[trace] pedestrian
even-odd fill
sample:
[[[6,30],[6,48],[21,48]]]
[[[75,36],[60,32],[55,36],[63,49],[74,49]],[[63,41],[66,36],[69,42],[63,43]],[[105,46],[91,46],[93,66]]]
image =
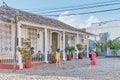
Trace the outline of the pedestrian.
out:
[[[96,61],[96,55],[95,51],[91,50],[89,54],[90,62],[90,70],[93,66],[95,69]]]
[[[31,55],[35,54],[34,53],[34,47],[31,47],[30,50]]]
[[[39,52],[36,54],[36,57],[38,61],[42,61],[42,56],[41,51],[37,51]]]
[[[89,55],[90,61],[90,63],[92,59],[92,55],[90,50]]]
[[[61,61],[60,56],[60,50],[58,48],[55,53],[55,57],[56,67],[61,67],[61,64],[60,61],[61,63],[60,59]]]

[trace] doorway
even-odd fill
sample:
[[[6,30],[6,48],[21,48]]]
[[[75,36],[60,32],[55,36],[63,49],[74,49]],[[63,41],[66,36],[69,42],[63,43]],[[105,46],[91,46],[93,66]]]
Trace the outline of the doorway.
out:
[[[52,50],[54,53],[57,49],[58,47],[58,33],[54,32],[52,34]]]

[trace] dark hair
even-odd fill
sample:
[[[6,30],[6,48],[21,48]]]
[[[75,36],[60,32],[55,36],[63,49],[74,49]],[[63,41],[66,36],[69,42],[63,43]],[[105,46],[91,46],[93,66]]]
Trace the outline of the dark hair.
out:
[[[40,52],[42,51],[37,51]]]
[[[61,49],[57,49],[58,53],[60,50]]]
[[[32,50],[35,48],[33,47],[29,48]]]
[[[92,49],[89,51],[92,52],[94,50]]]

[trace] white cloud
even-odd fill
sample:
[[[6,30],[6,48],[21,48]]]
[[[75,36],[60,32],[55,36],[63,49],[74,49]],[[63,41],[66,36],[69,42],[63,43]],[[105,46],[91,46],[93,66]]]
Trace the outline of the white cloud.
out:
[[[92,23],[100,22],[100,21],[97,17],[91,16],[90,16],[86,22],[86,24],[87,22],[86,27],[90,27]]]
[[[70,12],[66,11],[62,13],[61,14],[58,18],[58,20],[59,20],[65,23],[74,27],[79,28],[78,24],[79,25],[81,21],[80,19],[80,15],[77,15],[65,16],[62,15],[69,15],[69,13]]]
[[[93,16],[90,16],[86,21],[82,21],[81,17],[79,16],[81,15],[77,15],[63,16],[65,15],[69,15],[69,11],[66,11],[62,13],[61,14],[58,18],[58,20],[62,21],[63,22],[76,28],[84,28],[92,26],[91,25],[91,23],[100,22],[98,18]],[[83,22],[84,22],[84,23],[83,24]]]

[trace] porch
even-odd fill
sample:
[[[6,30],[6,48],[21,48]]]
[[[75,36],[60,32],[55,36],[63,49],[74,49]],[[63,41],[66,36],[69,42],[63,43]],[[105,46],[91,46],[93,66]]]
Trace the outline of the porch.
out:
[[[17,31],[18,37],[17,46],[20,47],[24,46],[23,45],[23,40],[26,39],[30,39],[31,43],[31,47],[34,47],[34,54],[32,56],[32,62],[33,66],[43,63],[48,63],[49,61],[49,54],[53,54],[56,50],[58,47],[62,53],[61,59],[66,60],[65,46],[67,46],[67,45],[76,47],[76,44],[79,43],[84,44],[82,33],[71,32],[69,31],[64,31],[60,29],[52,28],[44,28],[44,26],[37,25],[33,24],[30,25],[26,23],[20,22],[22,23],[18,23],[18,33]],[[5,23],[1,22],[1,29],[0,29],[2,33],[0,36],[1,36],[0,40],[1,40],[0,45],[1,50],[0,53],[0,63],[1,68],[5,68],[6,65],[7,67],[6,68],[14,68],[12,67],[16,64],[17,65],[16,68],[19,69],[23,69],[24,67],[24,63],[21,54],[17,51],[18,52],[14,52],[16,48],[14,48],[15,40],[13,36],[15,35],[14,32],[14,26],[16,26],[12,23]],[[42,58],[36,58],[38,57],[37,52],[40,51],[40,55],[42,55]],[[76,52],[76,53],[77,54],[72,56],[75,58],[77,58],[77,56],[75,56],[79,53]],[[5,37],[10,37],[6,39]],[[10,33],[6,33],[6,31],[8,32]],[[2,42],[3,40],[3,43],[1,43]]]
[[[76,44],[81,43],[83,46],[88,38],[86,35],[94,35],[81,31],[81,30],[68,25],[61,22],[60,21],[48,18],[33,14],[22,11],[15,9],[11,8],[7,9],[5,6],[1,7],[1,10],[5,11],[5,12],[6,19],[9,19],[9,23],[7,20],[2,20],[4,19],[0,18],[0,54],[1,63],[4,64],[15,64],[19,66],[19,69],[23,69],[23,62],[22,55],[17,51],[17,47],[23,47],[23,42],[25,39],[29,39],[31,43],[31,47],[34,47],[34,52],[32,60],[36,60],[37,59],[33,58],[37,55],[38,51],[41,51],[42,55],[44,55],[44,59],[43,62],[48,63],[48,54],[54,53],[58,47],[62,52],[62,58],[65,62],[66,58],[65,47],[69,45],[70,46],[72,46],[76,48]],[[12,16],[11,12],[12,13],[15,15],[19,15],[17,13],[22,16],[20,16],[18,17],[18,21],[15,23],[14,19],[12,19],[6,16]],[[88,52],[88,46],[87,48],[87,54]],[[78,51],[75,53],[78,54]],[[33,63],[36,63],[36,61],[35,62],[33,61]],[[15,32],[17,29],[17,33]],[[15,37],[17,34],[17,38]],[[37,61],[40,62],[42,61]],[[3,15],[2,17],[4,17]]]

